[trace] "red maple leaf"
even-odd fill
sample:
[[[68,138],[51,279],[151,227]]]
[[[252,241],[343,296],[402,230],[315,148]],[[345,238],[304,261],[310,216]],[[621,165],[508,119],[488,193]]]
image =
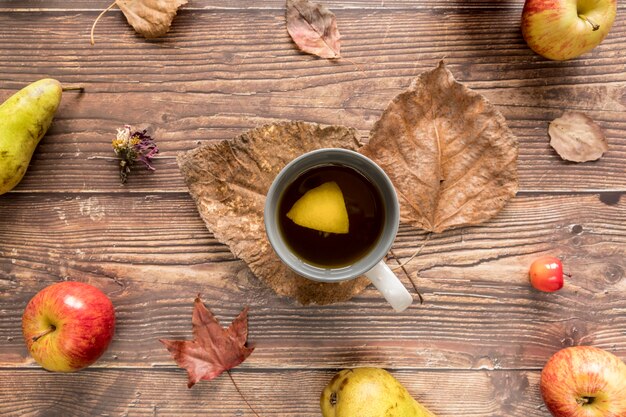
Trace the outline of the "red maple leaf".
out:
[[[166,347],[178,365],[187,370],[189,379],[188,389],[201,380],[212,380],[222,373],[235,367],[244,361],[252,352],[255,348],[246,346],[247,334],[247,319],[248,307],[245,308],[227,329],[222,328],[212,312],[206,308],[198,295],[194,302],[194,309],[192,317],[192,331],[195,339],[190,341],[170,340],[160,340]]]

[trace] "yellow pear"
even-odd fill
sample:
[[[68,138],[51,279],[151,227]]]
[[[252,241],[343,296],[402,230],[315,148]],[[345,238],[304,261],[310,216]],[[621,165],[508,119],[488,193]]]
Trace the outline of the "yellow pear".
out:
[[[437,417],[415,400],[400,382],[385,370],[377,368],[356,368],[343,370],[336,374],[322,392],[320,403],[323,417]]]
[[[0,195],[12,190],[22,179],[26,171],[36,147],[50,126],[61,99],[62,91],[61,84],[53,79],[42,79],[27,86],[6,100],[0,107]]]
[[[349,220],[343,194],[336,182],[330,181],[308,191],[293,205],[287,214],[287,217],[300,226],[328,233],[345,234],[349,233]]]

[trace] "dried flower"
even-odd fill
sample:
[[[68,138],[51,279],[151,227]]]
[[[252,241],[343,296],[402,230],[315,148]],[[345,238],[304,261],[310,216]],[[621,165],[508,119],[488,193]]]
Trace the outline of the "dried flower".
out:
[[[126,183],[128,175],[134,162],[139,161],[143,163],[147,169],[154,171],[155,169],[151,164],[152,159],[158,152],[158,148],[153,138],[148,135],[146,130],[132,132],[131,125],[126,125],[122,128],[117,130],[117,137],[112,141],[112,145],[115,152],[120,158],[120,178],[122,183]]]

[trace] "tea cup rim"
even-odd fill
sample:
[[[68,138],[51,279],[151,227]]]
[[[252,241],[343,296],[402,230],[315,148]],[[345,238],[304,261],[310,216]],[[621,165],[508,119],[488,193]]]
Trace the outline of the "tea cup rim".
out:
[[[264,225],[270,245],[281,261],[296,273],[314,281],[331,283],[354,279],[366,273],[376,266],[385,256],[389,251],[395,239],[399,226],[399,205],[395,189],[390,179],[381,167],[368,157],[352,150],[341,148],[321,148],[300,155],[285,165],[274,179],[267,193],[264,208]],[[385,204],[385,219],[382,233],[373,247],[367,253],[354,263],[345,267],[333,268],[324,268],[309,264],[301,259],[290,250],[281,237],[277,217],[279,199],[282,191],[302,173],[317,166],[322,166],[327,164],[336,164],[350,167],[366,177],[378,189]]]

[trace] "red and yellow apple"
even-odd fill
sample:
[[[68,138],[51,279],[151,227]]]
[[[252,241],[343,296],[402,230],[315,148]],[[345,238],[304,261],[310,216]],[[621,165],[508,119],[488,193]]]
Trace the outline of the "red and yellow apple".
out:
[[[114,308],[110,299],[96,287],[85,283],[67,281],[48,286],[35,295],[27,305],[22,318],[22,328],[27,347],[33,358],[44,368],[50,371],[71,372],[93,364],[106,350],[113,336],[115,324]]]
[[[549,411],[556,417],[626,417],[626,364],[614,355],[601,349],[588,346],[576,346],[563,349],[554,354],[548,361],[542,371],[540,386],[543,399]]]
[[[617,6],[617,0],[526,0],[522,14],[522,21],[521,25],[523,37],[532,50],[548,59],[557,60],[565,60],[574,58],[596,47],[607,36],[616,16]]]

